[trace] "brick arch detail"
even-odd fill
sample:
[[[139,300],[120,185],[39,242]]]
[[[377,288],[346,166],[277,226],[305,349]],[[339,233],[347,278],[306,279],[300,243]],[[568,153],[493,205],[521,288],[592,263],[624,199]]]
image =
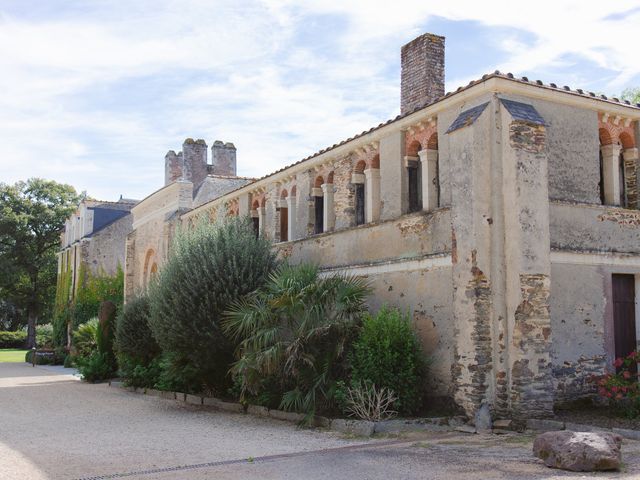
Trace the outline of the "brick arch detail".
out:
[[[379,152],[377,149],[373,150],[368,150],[366,153],[357,154],[357,153],[353,155],[352,160],[353,169],[354,173],[363,173],[367,169],[376,168],[380,168],[380,163]]]
[[[621,121],[618,125],[613,124],[613,119],[609,118],[606,123],[601,120],[603,119],[599,119],[599,136],[601,145],[617,144],[618,143],[622,145],[624,149],[635,148],[636,144],[634,126],[634,122],[630,123],[626,128]]]
[[[430,125],[422,129],[416,129],[411,131],[407,131],[405,140],[406,154],[409,156],[417,156],[417,151],[424,149],[437,149],[438,147],[437,124],[433,125]],[[416,150],[417,146],[421,147],[417,150]]]

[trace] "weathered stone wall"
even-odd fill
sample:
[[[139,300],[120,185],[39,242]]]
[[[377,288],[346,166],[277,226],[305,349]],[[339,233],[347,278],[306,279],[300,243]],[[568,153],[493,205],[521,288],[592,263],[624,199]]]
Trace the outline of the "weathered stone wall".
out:
[[[132,209],[133,222],[132,226],[133,230],[126,242],[125,299],[146,288],[149,277],[149,267],[155,262],[160,268],[167,258],[171,243],[177,229],[181,223],[180,215],[191,208],[192,202],[193,183],[184,181],[177,181],[157,191],[142,201]]]
[[[86,260],[86,264],[90,272],[95,275],[105,274],[111,276],[116,275],[118,267],[124,269],[125,263],[126,237],[131,232],[133,219],[132,215],[128,214],[105,227],[96,233],[90,236],[83,246],[83,255]]]

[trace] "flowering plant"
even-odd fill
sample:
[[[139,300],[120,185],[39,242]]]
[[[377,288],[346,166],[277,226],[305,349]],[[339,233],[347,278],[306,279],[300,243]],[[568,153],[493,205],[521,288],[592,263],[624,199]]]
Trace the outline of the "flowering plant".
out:
[[[614,366],[618,371],[615,373],[610,373],[594,378],[600,396],[609,400],[610,404],[626,412],[627,415],[634,417],[640,414],[640,385],[638,381],[637,364],[640,360],[640,352],[635,351],[623,358],[617,358],[614,362]]]

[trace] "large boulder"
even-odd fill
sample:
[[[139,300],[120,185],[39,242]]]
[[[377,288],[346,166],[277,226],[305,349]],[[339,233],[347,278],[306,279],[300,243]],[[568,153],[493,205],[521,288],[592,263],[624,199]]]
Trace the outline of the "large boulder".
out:
[[[621,450],[622,438],[619,434],[594,432],[551,431],[540,434],[535,439],[533,446],[534,455],[542,459],[547,466],[572,471],[591,471],[614,470],[619,469],[621,462]]]

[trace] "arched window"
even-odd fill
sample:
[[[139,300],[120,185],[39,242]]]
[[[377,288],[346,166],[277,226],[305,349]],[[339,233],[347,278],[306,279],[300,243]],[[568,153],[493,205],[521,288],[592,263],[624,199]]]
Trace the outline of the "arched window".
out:
[[[145,258],[143,272],[143,287],[146,289],[153,278],[157,273],[158,268],[155,251],[152,249],[148,249]]]

